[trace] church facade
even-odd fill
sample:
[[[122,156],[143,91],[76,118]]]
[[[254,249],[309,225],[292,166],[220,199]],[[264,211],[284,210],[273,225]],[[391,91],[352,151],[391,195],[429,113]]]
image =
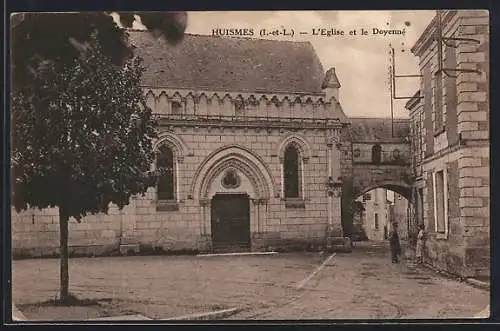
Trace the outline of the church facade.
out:
[[[342,179],[350,176],[352,146],[348,136],[348,121],[338,101],[340,84],[333,68],[325,72],[310,43],[188,35],[179,45],[171,46],[144,31],[129,31],[130,38],[137,54],[143,58],[146,69],[143,78],[143,86],[149,106],[158,120],[158,137],[154,147],[159,153],[153,168],[162,170],[157,185],[149,189],[145,196],[132,197],[130,204],[121,211],[112,205],[108,215],[89,215],[80,222],[70,221],[70,252],[74,254],[103,254],[109,251],[136,252],[149,250],[178,251],[182,250],[213,251],[264,250],[291,247],[315,247],[338,244],[345,246],[341,217]],[[26,211],[12,216],[13,254],[22,256],[57,255],[59,241],[57,209]]]

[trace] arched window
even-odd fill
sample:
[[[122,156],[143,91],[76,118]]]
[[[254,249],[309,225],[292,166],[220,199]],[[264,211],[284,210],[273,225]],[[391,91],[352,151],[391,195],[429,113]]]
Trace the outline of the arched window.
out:
[[[381,159],[382,149],[380,145],[379,144],[375,144],[372,148],[372,163],[376,164],[380,164],[381,163]]]
[[[285,149],[284,158],[284,190],[285,198],[300,198],[300,162],[299,153],[297,149],[294,145],[290,145]]]
[[[162,145],[159,150],[157,161],[157,170],[159,171],[159,175],[157,185],[157,196],[158,200],[175,200],[175,168],[174,155],[172,150],[166,145]]]

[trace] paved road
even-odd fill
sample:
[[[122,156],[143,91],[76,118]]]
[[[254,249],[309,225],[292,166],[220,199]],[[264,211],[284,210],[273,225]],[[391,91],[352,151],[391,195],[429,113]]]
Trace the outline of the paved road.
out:
[[[433,318],[470,317],[484,309],[489,302],[489,293],[466,284],[441,277],[426,269],[414,266],[410,263],[391,264],[386,247],[372,247],[357,247],[353,253],[339,253],[316,272],[329,255],[314,253],[290,253],[265,256],[198,257],[192,256],[160,256],[138,257],[80,258],[70,260],[70,291],[82,299],[95,299],[100,301],[100,305],[81,308],[69,307],[65,308],[35,307],[34,303],[54,298],[58,292],[58,260],[20,260],[13,263],[13,300],[29,319],[37,318],[48,319],[57,313],[59,319],[76,319],[129,314],[141,314],[154,319],[159,319],[234,307],[240,307],[245,310],[229,319],[286,319]]]

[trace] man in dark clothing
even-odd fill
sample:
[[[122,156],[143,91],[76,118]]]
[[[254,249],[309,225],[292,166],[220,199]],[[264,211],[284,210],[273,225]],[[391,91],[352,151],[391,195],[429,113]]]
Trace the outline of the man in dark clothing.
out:
[[[399,261],[398,257],[401,253],[401,249],[398,232],[397,231],[397,227],[398,227],[397,223],[393,223],[392,228],[389,234],[389,242],[391,251],[392,263],[398,263]]]

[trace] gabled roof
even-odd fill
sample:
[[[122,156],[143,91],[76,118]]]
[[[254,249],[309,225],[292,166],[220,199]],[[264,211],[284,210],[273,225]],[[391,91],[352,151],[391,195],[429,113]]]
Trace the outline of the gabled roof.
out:
[[[153,36],[150,32],[137,30],[129,30],[130,41],[135,47],[135,53],[143,58],[146,70],[143,76],[143,85],[151,87],[182,88],[188,89],[217,91],[260,92],[268,93],[277,92],[313,94],[322,93],[321,86],[324,76],[323,68],[311,44],[307,42],[278,41],[246,38],[236,38],[186,34],[180,43],[173,45]]]
[[[355,117],[353,118],[349,118],[351,125],[350,131],[353,142],[362,142],[382,140],[400,139],[408,136],[409,132],[410,123],[409,119],[394,119],[394,138],[391,134],[392,129],[391,126],[391,118],[369,118]]]

